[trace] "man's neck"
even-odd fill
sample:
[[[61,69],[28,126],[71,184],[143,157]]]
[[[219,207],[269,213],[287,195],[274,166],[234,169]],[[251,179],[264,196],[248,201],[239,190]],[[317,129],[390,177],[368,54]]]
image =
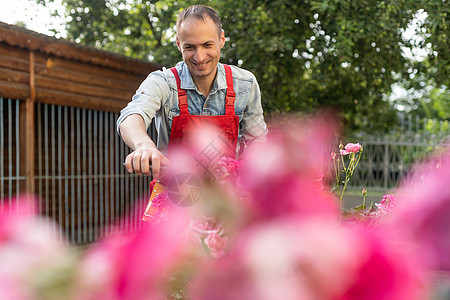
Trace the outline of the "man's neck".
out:
[[[217,69],[215,72],[215,73],[210,76],[203,78],[193,78],[195,85],[196,83],[197,88],[201,93],[207,97],[212,89],[213,85],[217,73]]]

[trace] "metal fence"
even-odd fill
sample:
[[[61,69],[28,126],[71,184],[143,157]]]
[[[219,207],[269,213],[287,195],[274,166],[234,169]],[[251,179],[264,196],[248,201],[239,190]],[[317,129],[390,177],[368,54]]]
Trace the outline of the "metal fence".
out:
[[[409,172],[414,165],[430,156],[433,152],[440,148],[448,147],[450,144],[443,141],[431,143],[423,142],[414,142],[383,140],[372,140],[362,141],[364,149],[360,162],[348,186],[357,189],[366,188],[370,187],[373,190],[385,191],[397,187]]]
[[[11,202],[13,198],[20,190],[21,185],[25,180],[25,176],[19,173],[21,169],[20,150],[20,140],[19,136],[20,130],[19,105],[19,101],[0,98],[0,179],[0,197],[8,197],[8,201]],[[3,202],[0,202],[0,207],[3,207]]]
[[[353,176],[349,186],[355,188],[369,187],[373,190],[381,190],[385,191],[396,187],[408,174],[413,166],[441,149],[448,149],[450,146],[450,127],[448,121],[437,120],[424,118],[409,116],[400,116],[399,126],[389,133],[381,135],[369,134],[361,134],[353,139],[364,146],[364,151],[360,162]]]
[[[89,243],[109,234],[112,230],[131,231],[141,227],[140,216],[144,209],[145,201],[149,197],[148,190],[149,177],[128,174],[122,167],[122,163],[129,151],[115,131],[115,124],[119,114],[70,107],[35,103],[35,188],[38,199],[39,213],[54,219],[61,228],[60,237],[77,244]],[[1,177],[0,210],[6,202],[13,203],[25,178],[21,171],[19,135],[21,131],[19,113],[20,100],[0,99],[0,172]],[[153,129],[150,134],[156,134]]]

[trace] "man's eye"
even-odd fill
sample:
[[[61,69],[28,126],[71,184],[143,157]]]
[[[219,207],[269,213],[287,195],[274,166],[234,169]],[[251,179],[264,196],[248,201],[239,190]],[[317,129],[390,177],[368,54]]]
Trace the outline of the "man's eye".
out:
[[[191,50],[192,48],[192,46],[185,46],[184,49],[187,50]]]
[[[212,44],[206,44],[205,46],[206,48],[210,48],[214,45]]]

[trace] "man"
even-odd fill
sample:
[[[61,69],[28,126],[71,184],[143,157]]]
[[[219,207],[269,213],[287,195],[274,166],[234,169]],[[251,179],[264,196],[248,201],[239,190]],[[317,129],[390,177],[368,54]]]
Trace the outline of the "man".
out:
[[[175,68],[153,72],[145,79],[128,105],[123,109],[117,122],[118,130],[124,141],[133,151],[126,158],[125,164],[127,171],[150,175],[150,167],[155,178],[160,175],[160,165],[169,163],[166,155],[169,146],[182,138],[185,126],[194,121],[213,121],[228,132],[237,131],[226,136],[235,146],[239,134],[238,148],[257,140],[263,140],[267,132],[267,128],[263,118],[259,87],[254,74],[234,66],[230,67],[219,63],[221,50],[226,42],[218,14],[211,7],[196,5],[187,8],[180,13],[177,20],[177,46],[184,60],[178,63]],[[153,117],[158,131],[158,147],[152,142],[146,131]]]

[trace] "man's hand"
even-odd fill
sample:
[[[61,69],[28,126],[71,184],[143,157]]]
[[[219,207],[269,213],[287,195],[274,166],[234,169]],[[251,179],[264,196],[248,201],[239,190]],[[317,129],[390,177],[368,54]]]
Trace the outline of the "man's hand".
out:
[[[136,114],[134,114],[127,117],[119,126],[120,133],[124,141],[133,151],[126,157],[125,164],[126,169],[130,173],[134,172],[138,174],[143,174],[150,175],[150,167],[154,178],[159,177],[161,168],[161,165],[168,164],[169,160],[160,152],[147,134],[144,122],[141,116]]]
[[[150,168],[154,178],[159,177],[161,168],[161,165],[168,164],[169,160],[155,147],[150,145],[139,147],[128,155],[126,158],[125,163],[126,170],[130,173],[134,172],[137,174],[141,174],[150,175]]]

